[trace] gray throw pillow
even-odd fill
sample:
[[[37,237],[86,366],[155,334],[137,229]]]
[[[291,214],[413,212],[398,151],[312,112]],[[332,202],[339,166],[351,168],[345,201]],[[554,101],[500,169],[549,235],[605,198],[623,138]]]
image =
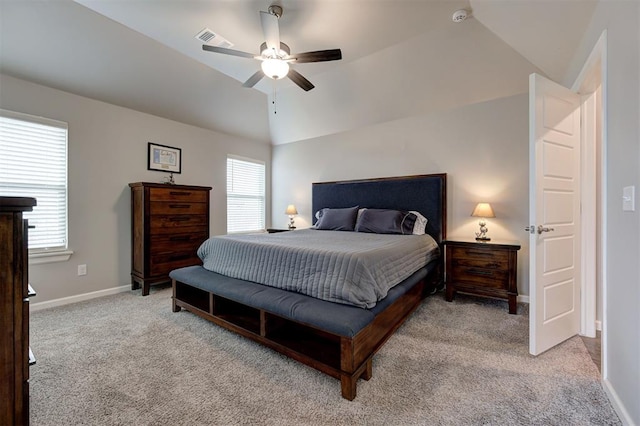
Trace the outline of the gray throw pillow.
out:
[[[361,214],[358,220],[355,228],[356,232],[361,232],[381,234],[413,234],[413,230],[416,220],[416,216],[412,213],[397,210],[387,209],[365,209]]]
[[[350,208],[345,208],[335,209],[325,208],[319,211],[318,217],[318,221],[316,224],[316,229],[321,230],[352,231],[354,231],[358,211],[358,207],[357,206]]]

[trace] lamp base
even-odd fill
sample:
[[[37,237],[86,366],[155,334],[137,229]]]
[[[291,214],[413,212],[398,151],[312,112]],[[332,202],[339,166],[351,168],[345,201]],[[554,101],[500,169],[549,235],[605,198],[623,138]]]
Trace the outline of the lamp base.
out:
[[[478,241],[490,241],[491,239],[490,237],[482,236],[480,237],[479,237],[474,238]]]

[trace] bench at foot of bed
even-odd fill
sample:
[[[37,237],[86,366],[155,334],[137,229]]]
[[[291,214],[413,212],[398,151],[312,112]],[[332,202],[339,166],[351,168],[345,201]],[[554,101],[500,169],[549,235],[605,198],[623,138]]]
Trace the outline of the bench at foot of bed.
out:
[[[359,378],[369,380],[372,376],[372,357],[419,304],[425,293],[425,282],[426,270],[420,270],[409,279],[395,287],[387,298],[372,309],[365,309],[324,301],[300,294],[224,276],[208,271],[200,266],[193,266],[172,271],[173,287],[173,311],[178,312],[183,308],[216,324],[258,342],[283,354],[340,380],[343,397],[352,401],[356,396],[356,385]]]

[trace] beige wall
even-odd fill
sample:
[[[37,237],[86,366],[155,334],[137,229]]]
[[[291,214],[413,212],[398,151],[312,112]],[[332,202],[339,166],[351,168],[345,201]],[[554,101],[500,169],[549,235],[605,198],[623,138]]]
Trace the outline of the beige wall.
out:
[[[117,287],[130,283],[130,195],[128,183],[140,181],[158,182],[168,174],[147,170],[147,143],[152,142],[182,148],[182,174],[174,176],[178,184],[213,186],[211,198],[211,234],[222,234],[226,233],[226,155],[233,154],[266,161],[268,177],[270,173],[271,146],[187,125],[67,93],[0,74],[0,107],[6,109],[68,122],[69,128],[69,165],[68,188],[69,212],[69,249],[74,251],[70,261],[30,266],[30,281],[38,293],[33,303],[49,301]],[[78,264],[86,264],[89,270],[86,276],[77,276]]]
[[[605,234],[604,249],[605,253],[604,322],[604,346],[603,377],[605,386],[623,420],[629,424],[640,424],[640,285],[640,218],[637,200],[635,213],[622,211],[622,187],[635,185],[637,198],[640,186],[640,2],[633,0],[603,0],[598,3],[591,24],[587,30],[565,81],[566,86],[572,84],[603,31],[607,31],[605,107],[605,138],[603,145],[606,160],[603,172],[605,183],[604,205]]]
[[[294,203],[300,215],[296,219],[297,227],[308,227],[311,223],[311,182],[446,172],[448,176],[448,237],[473,237],[478,225],[477,220],[469,215],[478,201],[491,202],[497,216],[488,223],[490,237],[520,242],[518,284],[520,294],[528,295],[528,234],[523,230],[528,220],[528,96],[523,94],[435,113],[425,114],[306,141],[275,146],[273,150],[272,201],[272,215],[274,228],[286,226],[287,217],[284,213],[287,204]]]

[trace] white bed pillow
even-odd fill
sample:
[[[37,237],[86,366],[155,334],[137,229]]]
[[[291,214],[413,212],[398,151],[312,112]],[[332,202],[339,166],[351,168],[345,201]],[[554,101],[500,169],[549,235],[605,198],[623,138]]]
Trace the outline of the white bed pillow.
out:
[[[428,222],[428,219],[423,216],[423,215],[416,211],[411,211],[408,213],[412,213],[417,216],[416,217],[416,218],[413,230],[413,234],[416,235],[424,235],[426,232],[426,226]]]

